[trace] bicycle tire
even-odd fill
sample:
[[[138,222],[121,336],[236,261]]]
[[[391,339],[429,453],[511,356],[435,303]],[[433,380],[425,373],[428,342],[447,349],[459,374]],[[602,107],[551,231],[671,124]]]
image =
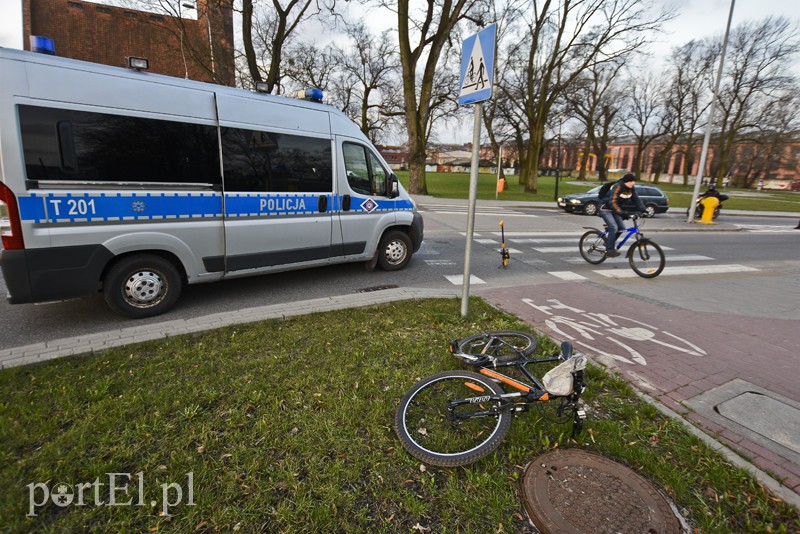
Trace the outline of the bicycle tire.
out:
[[[506,362],[518,360],[522,357],[527,357],[534,353],[538,346],[538,340],[534,335],[523,332],[513,331],[495,331],[486,332],[468,337],[463,340],[459,340],[456,348],[457,352],[478,358],[475,363],[485,363],[487,356],[491,356],[499,362]]]
[[[663,270],[665,266],[665,256],[661,247],[649,239],[643,238],[630,247],[627,254],[629,265],[637,275],[646,278],[653,278],[659,275]]]
[[[395,418],[395,430],[404,448],[414,457],[429,465],[441,467],[452,467],[470,464],[488,455],[497,449],[509,432],[512,414],[508,408],[498,410],[496,414],[453,421],[448,408],[449,401],[456,399],[476,398],[476,395],[499,395],[504,393],[501,387],[487,377],[470,371],[447,371],[424,379],[416,383],[400,402]],[[457,407],[456,411],[462,415],[473,411],[489,411],[491,407],[488,402],[469,402]]]
[[[598,230],[594,229],[588,231],[581,236],[579,243],[579,247],[580,253],[584,260],[591,264],[599,264],[606,260],[606,245],[604,235]]]

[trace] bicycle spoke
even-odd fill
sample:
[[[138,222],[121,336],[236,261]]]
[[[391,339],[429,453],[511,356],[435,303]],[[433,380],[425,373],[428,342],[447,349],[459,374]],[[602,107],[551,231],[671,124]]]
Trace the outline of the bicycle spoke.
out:
[[[408,408],[406,418],[406,422],[409,432],[420,447],[441,454],[454,454],[469,451],[478,446],[490,436],[497,427],[499,422],[497,416],[468,417],[471,413],[490,411],[491,406],[486,403],[469,403],[461,405],[451,412],[448,408],[450,401],[457,399],[471,398],[476,396],[475,385],[485,391],[481,386],[462,379],[455,379],[441,381],[420,391]]]
[[[634,271],[639,275],[646,278],[651,278],[656,276],[662,272],[665,264],[665,258],[662,250],[657,244],[647,239],[643,239],[636,243],[632,246],[628,253],[629,264]]]
[[[509,430],[511,415],[508,411],[499,409],[499,401],[492,401],[488,398],[502,393],[502,389],[490,380],[475,373],[452,371],[433,376],[418,383],[401,402],[397,413],[395,427],[404,446],[412,455],[432,465],[445,466],[464,465],[482,458],[497,448]]]

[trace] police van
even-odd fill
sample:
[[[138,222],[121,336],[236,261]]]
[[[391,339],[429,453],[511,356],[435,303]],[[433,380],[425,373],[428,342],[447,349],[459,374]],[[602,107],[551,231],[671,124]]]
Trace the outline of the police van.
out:
[[[413,202],[369,140],[342,112],[321,103],[265,94],[0,47],[0,207],[5,206],[0,260],[10,303],[34,303],[103,294],[111,309],[134,318],[160,314],[174,306],[184,285],[345,262],[364,262],[392,271],[405,267],[423,240],[423,222]]]

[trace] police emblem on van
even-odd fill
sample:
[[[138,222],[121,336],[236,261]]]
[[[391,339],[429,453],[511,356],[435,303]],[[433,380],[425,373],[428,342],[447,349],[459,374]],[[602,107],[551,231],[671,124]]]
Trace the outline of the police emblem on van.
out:
[[[131,207],[132,211],[136,212],[137,213],[142,213],[146,210],[146,205],[143,201],[139,200],[136,200],[132,202]]]
[[[369,198],[368,198],[361,204],[361,208],[369,213],[373,212],[374,210],[378,208],[378,204],[373,199]]]

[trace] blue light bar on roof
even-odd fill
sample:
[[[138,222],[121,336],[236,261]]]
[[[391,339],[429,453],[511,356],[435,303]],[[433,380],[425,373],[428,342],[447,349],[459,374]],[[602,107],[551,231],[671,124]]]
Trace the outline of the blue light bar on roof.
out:
[[[323,91],[318,88],[309,88],[307,89],[298,91],[297,98],[321,103],[323,99]]]
[[[30,42],[31,50],[35,52],[40,53],[51,55],[55,55],[55,47],[54,40],[46,37],[38,36],[30,35]]]

